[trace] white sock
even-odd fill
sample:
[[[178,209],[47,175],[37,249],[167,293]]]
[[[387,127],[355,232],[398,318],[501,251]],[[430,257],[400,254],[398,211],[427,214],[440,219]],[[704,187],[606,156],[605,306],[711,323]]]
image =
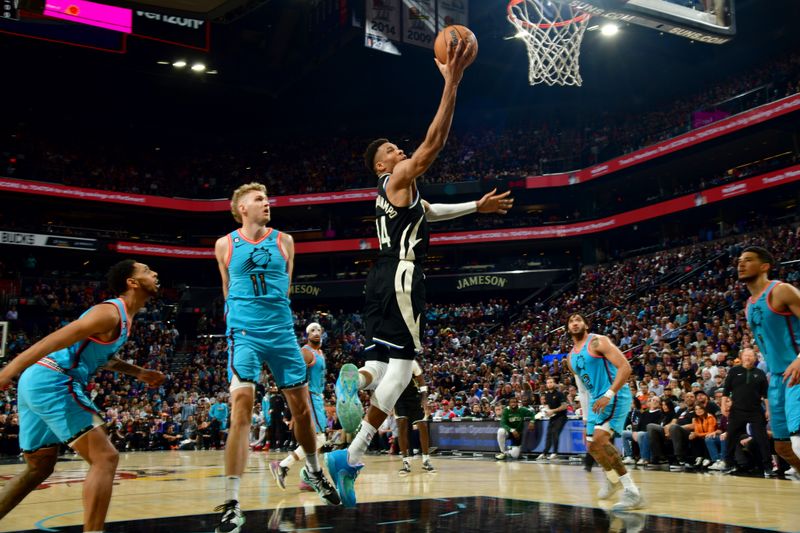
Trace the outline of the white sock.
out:
[[[233,500],[239,502],[239,496],[240,476],[225,476],[225,502]]]
[[[638,490],[629,472],[624,475],[619,477],[619,479],[623,486],[625,490],[629,490],[638,494]]]
[[[792,450],[797,457],[800,458],[800,435],[791,435],[790,439],[792,446]]]
[[[359,371],[358,376],[358,388],[359,390],[363,390],[367,386],[366,379],[363,373]]]
[[[293,454],[290,454],[279,463],[281,467],[289,468],[296,463],[297,460],[295,458]]]
[[[362,462],[364,454],[376,432],[376,428],[369,424],[366,419],[361,422],[360,429],[348,449],[348,463],[352,466],[356,466]]]
[[[604,472],[607,478],[612,484],[617,484],[620,480],[620,476],[612,469],[610,470],[605,470]]]
[[[422,457],[423,461],[428,461],[430,460],[430,456],[427,454],[422,454]]]
[[[315,473],[321,471],[321,468],[319,462],[319,458],[316,451],[312,454],[310,454],[305,457],[307,467],[309,471]]]

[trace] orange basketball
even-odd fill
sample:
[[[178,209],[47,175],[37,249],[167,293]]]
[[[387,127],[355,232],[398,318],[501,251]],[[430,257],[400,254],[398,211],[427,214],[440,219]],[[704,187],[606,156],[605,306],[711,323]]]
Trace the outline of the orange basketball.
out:
[[[478,49],[478,44],[477,39],[472,31],[464,25],[452,25],[446,27],[440,31],[436,38],[434,45],[434,50],[436,58],[443,64],[447,63],[448,55],[448,47],[456,47],[460,39],[464,39],[468,42],[472,42],[471,50],[468,59],[468,65],[472,63],[477,55]]]

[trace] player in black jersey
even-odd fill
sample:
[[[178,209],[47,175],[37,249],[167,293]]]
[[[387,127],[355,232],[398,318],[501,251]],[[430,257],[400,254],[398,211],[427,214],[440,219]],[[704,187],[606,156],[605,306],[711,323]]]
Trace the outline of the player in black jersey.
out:
[[[429,435],[425,411],[423,406],[427,399],[427,389],[420,365],[415,360],[412,364],[412,379],[401,394],[395,405],[395,415],[398,425],[399,449],[403,459],[403,466],[399,472],[400,476],[410,474],[409,435],[411,426],[416,424],[418,428],[423,462],[423,471],[431,473],[436,471],[430,462],[429,449]]]
[[[449,48],[447,64],[436,63],[445,81],[443,93],[437,112],[422,143],[410,158],[388,139],[378,139],[369,145],[365,154],[365,162],[369,170],[378,176],[378,196],[376,200],[376,223],[380,247],[379,258],[367,278],[365,316],[368,340],[387,362],[384,374],[374,392],[370,406],[349,449],[326,454],[326,461],[331,475],[343,492],[343,505],[354,506],[356,501],[353,484],[362,466],[363,455],[374,435],[411,379],[413,358],[422,351],[420,335],[425,304],[424,276],[421,267],[429,246],[428,220],[442,220],[477,211],[504,212],[512,205],[507,195],[478,206],[476,201],[465,205],[426,205],[420,197],[416,181],[431,165],[445,144],[454,113],[457,89],[469,60],[472,45],[462,39],[455,48]],[[344,365],[337,383],[337,408],[343,428],[350,425],[350,413],[357,413],[358,373],[353,365]]]

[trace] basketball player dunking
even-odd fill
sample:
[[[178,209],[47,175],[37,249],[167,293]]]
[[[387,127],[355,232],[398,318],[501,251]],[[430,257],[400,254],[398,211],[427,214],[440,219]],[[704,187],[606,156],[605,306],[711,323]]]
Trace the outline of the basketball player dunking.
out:
[[[266,362],[278,387],[283,392],[292,414],[294,434],[305,453],[305,466],[301,471],[301,479],[315,490],[326,503],[337,505],[341,502],[336,491],[325,477],[320,465],[317,452],[316,431],[312,421],[306,364],[295,337],[289,295],[294,255],[294,243],[291,237],[267,226],[270,220],[270,209],[265,185],[258,183],[250,183],[235,189],[231,202],[233,218],[243,226],[216,241],[215,253],[222,280],[222,287],[226,302],[226,322],[229,358],[228,372],[231,398],[231,423],[225,448],[225,501],[216,509],[224,511],[216,533],[239,532],[246,519],[239,507],[239,483],[247,463],[249,434],[255,398],[255,386],[261,371],[262,363]]]
[[[110,501],[119,455],[109,438],[104,422],[85,390],[89,379],[100,367],[136,377],[154,388],[165,380],[163,373],[127,363],[113,356],[128,341],[134,314],[159,291],[158,274],[144,264],[128,259],[115,264],[108,272],[109,288],[119,296],[93,306],[76,320],[45,337],[13,359],[0,373],[0,389],[7,388],[13,377],[22,372],[18,385],[18,401],[20,424],[19,440],[26,466],[24,471],[7,482],[0,493],[0,520],[53,472],[61,442],[66,443],[90,464],[83,487],[84,532],[102,532]]]
[[[306,327],[307,343],[300,349],[308,369],[308,382],[310,398],[312,409],[312,418],[316,432],[317,444],[317,449],[321,448],[326,442],[326,433],[327,418],[324,407],[324,396],[326,369],[326,363],[322,348],[322,326],[316,322],[312,322]],[[291,466],[305,457],[305,450],[300,446],[279,462],[275,461],[270,462],[270,470],[278,485],[283,491],[286,487],[285,480]],[[311,490],[306,483],[301,482],[300,490]]]
[[[378,427],[382,424],[411,379],[414,356],[422,351],[420,340],[422,316],[425,304],[424,276],[420,267],[429,244],[426,209],[417,189],[416,179],[428,169],[446,142],[455,107],[457,89],[469,60],[470,45],[459,39],[459,45],[448,50],[447,64],[437,63],[445,81],[441,102],[424,141],[410,159],[394,144],[385,139],[373,140],[364,156],[368,169],[378,175],[378,196],[376,200],[376,223],[380,245],[379,258],[367,277],[365,318],[368,338],[388,361],[386,371],[373,395],[371,404],[350,447],[325,455],[328,468],[346,507],[356,504],[354,482],[363,465],[362,458]],[[356,410],[358,389],[358,371],[340,378],[337,388],[339,406]],[[451,218],[465,213],[444,209]],[[499,211],[500,200],[494,200],[493,211]],[[341,426],[346,427],[346,417],[340,417]],[[473,202],[468,212],[477,210]]]
[[[575,376],[586,429],[586,436],[589,452],[604,469],[607,480],[597,497],[608,500],[618,489],[625,487],[619,502],[612,507],[616,511],[626,511],[641,508],[644,504],[643,498],[626,468],[619,453],[612,440],[614,436],[621,436],[626,418],[631,409],[632,395],[627,382],[632,370],[627,360],[618,348],[606,336],[589,333],[586,319],[580,313],[574,313],[569,316],[567,327],[574,344],[567,360],[568,366]]]
[[[775,451],[800,473],[800,352],[800,291],[790,284],[768,279],[769,270],[775,263],[774,256],[764,248],[753,246],[744,249],[738,260],[738,279],[745,283],[750,294],[746,309],[747,320],[754,342],[765,357],[770,376],[767,394],[769,418],[774,440]]]

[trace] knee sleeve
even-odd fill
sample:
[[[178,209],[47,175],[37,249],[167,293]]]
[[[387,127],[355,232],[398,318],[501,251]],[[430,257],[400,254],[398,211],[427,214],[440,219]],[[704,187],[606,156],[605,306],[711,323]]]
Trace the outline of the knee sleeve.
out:
[[[790,438],[791,440],[792,450],[797,457],[800,458],[800,435],[794,435]]]
[[[390,359],[386,372],[377,388],[376,388],[372,398],[372,404],[383,412],[388,414],[394,407],[397,400],[410,381],[412,373],[412,360]]]
[[[358,371],[365,371],[372,376],[372,380],[369,384],[364,386],[362,390],[375,390],[382,381],[387,371],[388,363],[380,361],[369,360],[365,362],[364,366]]]

